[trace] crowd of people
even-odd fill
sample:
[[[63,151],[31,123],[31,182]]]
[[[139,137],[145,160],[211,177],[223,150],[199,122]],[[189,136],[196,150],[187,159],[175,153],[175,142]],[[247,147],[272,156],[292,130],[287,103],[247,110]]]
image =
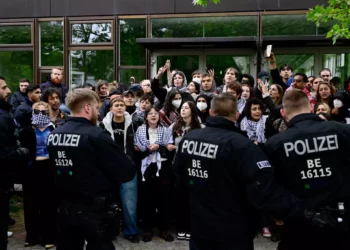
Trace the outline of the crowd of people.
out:
[[[283,95],[294,89],[299,89],[307,94],[313,112],[323,119],[347,123],[349,116],[350,101],[347,91],[336,89],[332,81],[332,72],[328,69],[324,69],[316,76],[308,76],[303,73],[293,72],[292,66],[284,63],[278,70],[276,59],[272,52],[269,58],[270,72],[260,71],[256,78],[248,74],[240,74],[233,66],[226,69],[222,80],[218,79],[212,69],[207,72],[194,71],[190,81],[179,69],[171,69],[170,61],[160,68],[153,79],[145,79],[137,83],[132,83],[127,89],[122,83],[99,80],[96,86],[89,84],[80,87],[97,92],[99,113],[97,121],[98,126],[109,133],[112,139],[137,166],[137,173],[132,180],[124,183],[116,183],[115,200],[121,209],[123,217],[123,237],[134,243],[139,243],[141,227],[143,231],[142,240],[147,243],[152,240],[155,226],[159,229],[159,236],[166,241],[173,241],[174,237],[170,231],[172,224],[176,225],[176,239],[181,240],[191,240],[191,228],[189,191],[181,185],[176,185],[173,168],[175,154],[183,137],[192,131],[204,128],[210,114],[212,98],[222,93],[229,93],[237,99],[237,109],[235,125],[239,132],[265,151],[265,142],[271,137],[286,130],[289,122],[281,109]],[[25,246],[42,245],[48,250],[56,245],[56,216],[59,199],[55,195],[55,166],[70,166],[68,159],[50,159],[47,143],[49,136],[55,128],[63,126],[69,119],[71,110],[64,104],[68,90],[62,82],[62,71],[54,67],[49,81],[40,85],[32,84],[26,79],[20,79],[19,90],[10,97],[8,91],[3,95],[3,99],[9,99],[10,106],[2,102],[0,108],[9,111],[10,116],[16,125],[17,137],[20,147],[19,156],[27,149],[30,153],[23,158],[17,170],[12,169],[15,179],[8,179],[5,183],[23,183],[25,226],[27,232]],[[278,240],[278,236],[270,232],[277,224],[262,215],[258,220],[263,236]],[[198,170],[188,174],[205,177],[206,173]],[[160,82],[163,74],[167,74],[167,83],[163,86]],[[0,77],[4,87],[5,77]]]

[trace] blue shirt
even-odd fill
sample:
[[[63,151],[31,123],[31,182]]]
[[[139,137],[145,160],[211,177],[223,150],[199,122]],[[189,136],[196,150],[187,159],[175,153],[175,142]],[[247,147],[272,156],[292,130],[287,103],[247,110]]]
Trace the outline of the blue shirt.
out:
[[[50,135],[51,131],[49,127],[48,126],[45,130],[41,131],[39,129],[35,128],[36,142],[36,157],[49,157],[49,154],[47,148],[47,144],[48,136]]]

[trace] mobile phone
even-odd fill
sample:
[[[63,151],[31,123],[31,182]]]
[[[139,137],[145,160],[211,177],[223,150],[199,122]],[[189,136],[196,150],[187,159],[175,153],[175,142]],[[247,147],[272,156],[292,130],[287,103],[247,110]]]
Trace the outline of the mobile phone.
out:
[[[269,58],[271,56],[272,46],[273,45],[267,45],[266,50],[266,58]]]

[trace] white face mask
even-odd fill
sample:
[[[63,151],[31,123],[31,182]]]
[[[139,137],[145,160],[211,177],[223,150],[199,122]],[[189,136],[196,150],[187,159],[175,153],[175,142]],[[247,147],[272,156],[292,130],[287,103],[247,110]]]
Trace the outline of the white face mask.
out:
[[[193,78],[192,81],[197,83],[200,84],[201,84],[201,79],[199,78]]]
[[[196,106],[197,106],[197,108],[201,111],[205,110],[207,107],[207,103],[202,102],[198,102]]]
[[[173,99],[172,104],[176,109],[180,107],[182,100],[181,99],[179,100],[174,100]]]
[[[343,104],[341,100],[335,99],[333,102],[335,108],[339,108],[343,106]]]

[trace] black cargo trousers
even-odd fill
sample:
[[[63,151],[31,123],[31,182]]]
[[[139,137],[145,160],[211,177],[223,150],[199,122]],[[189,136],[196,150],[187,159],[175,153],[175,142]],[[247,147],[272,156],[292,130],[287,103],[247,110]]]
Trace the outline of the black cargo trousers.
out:
[[[8,229],[9,213],[9,206],[10,190],[5,188],[0,188],[0,250],[6,250],[7,248],[7,241],[8,237],[7,234]]]
[[[103,209],[96,209],[92,207],[80,204],[72,204],[66,203],[58,208],[58,220],[57,224],[58,228],[58,237],[57,250],[83,250],[84,248],[85,240],[87,243],[86,250],[114,250],[113,240],[118,233],[120,222],[120,213],[112,209],[110,205],[104,207]]]

